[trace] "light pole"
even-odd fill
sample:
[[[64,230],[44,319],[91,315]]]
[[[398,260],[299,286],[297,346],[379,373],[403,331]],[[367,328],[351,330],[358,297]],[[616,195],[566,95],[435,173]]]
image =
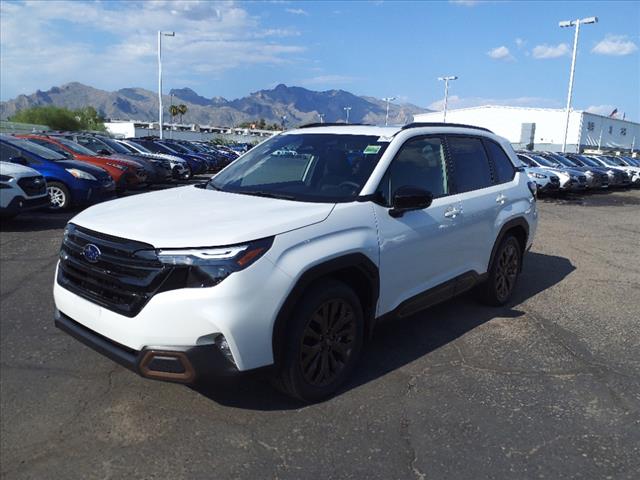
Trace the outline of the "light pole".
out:
[[[566,147],[569,124],[572,93],[574,80],[575,66],[580,25],[583,24],[594,24],[598,22],[598,17],[587,17],[589,18],[578,19],[571,21],[562,21],[558,23],[561,28],[575,26],[574,40],[569,85],[567,100],[566,113],[565,129],[562,152],[566,152]]]
[[[162,36],[175,36],[175,32],[166,32],[158,31],[158,88],[159,110],[159,138],[162,139],[163,137],[163,115],[162,92],[162,63],[161,58]]]
[[[385,126],[389,125],[388,124],[389,112],[389,106],[390,102],[396,99],[396,97],[388,97],[381,99],[386,102],[386,109]]]
[[[446,82],[445,83],[445,91],[444,102],[443,119],[443,123],[446,123],[447,106],[448,100],[448,95],[449,81],[457,80],[459,78],[456,76],[445,76],[443,77],[438,77],[438,80]]]
[[[349,118],[350,110],[353,108],[349,106],[345,107],[343,109],[346,113],[346,122],[348,125],[349,121]]]
[[[323,124],[324,122],[324,118],[325,114],[324,113],[320,113],[318,114],[320,121],[320,123]]]

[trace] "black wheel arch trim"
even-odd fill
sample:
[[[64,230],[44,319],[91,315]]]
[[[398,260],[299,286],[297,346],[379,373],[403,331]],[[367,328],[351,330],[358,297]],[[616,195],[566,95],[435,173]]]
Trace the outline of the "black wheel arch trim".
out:
[[[525,240],[521,252],[524,255],[530,230],[529,224],[524,217],[516,217],[506,222],[502,227],[497,237],[491,252],[491,254],[487,268],[489,270],[494,261],[495,256],[498,248],[507,233],[515,227],[520,227],[524,229],[525,233]],[[520,269],[522,269],[523,262],[521,257]]]
[[[365,321],[365,338],[371,335],[373,329],[380,287],[379,272],[378,268],[369,257],[361,253],[353,253],[336,257],[308,268],[299,278],[289,293],[278,313],[273,329],[272,340],[273,357],[275,366],[279,367],[282,363],[287,330],[287,323],[293,311],[306,290],[315,282],[324,278],[330,278],[331,276],[347,269],[356,268],[367,280],[367,288],[370,298],[368,305],[362,305]],[[360,296],[356,287],[356,294]]]

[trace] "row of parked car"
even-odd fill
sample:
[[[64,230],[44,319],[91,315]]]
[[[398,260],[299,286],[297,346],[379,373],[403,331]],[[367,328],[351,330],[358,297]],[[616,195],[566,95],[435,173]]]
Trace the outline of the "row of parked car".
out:
[[[640,160],[626,156],[598,155],[567,153],[519,151],[517,156],[526,166],[527,175],[536,183],[539,193],[564,192],[576,192],[588,190],[599,190],[617,187],[628,187],[632,185],[640,186]]]
[[[238,157],[241,152],[228,147],[201,142],[193,142],[178,140],[161,140],[153,137],[126,139],[116,139],[94,133],[61,132],[41,134],[0,135],[0,212],[3,217],[12,217],[24,210],[46,207],[52,210],[64,210],[73,206],[93,204],[113,197],[127,190],[141,190],[153,184],[163,184],[188,180],[195,174],[216,173]]]

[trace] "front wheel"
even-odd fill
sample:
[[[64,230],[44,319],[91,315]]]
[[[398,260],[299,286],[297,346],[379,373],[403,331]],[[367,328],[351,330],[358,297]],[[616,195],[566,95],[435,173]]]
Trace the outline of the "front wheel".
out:
[[[50,203],[48,209],[54,211],[65,210],[70,206],[71,202],[70,194],[68,188],[62,183],[53,181],[47,183],[47,191],[48,189]]]
[[[335,281],[328,281],[315,285],[302,297],[289,322],[289,334],[286,340],[286,349],[282,368],[275,381],[275,386],[288,395],[306,402],[313,402],[322,400],[334,393],[353,371],[360,355],[364,336],[363,312],[360,302],[353,290],[341,282]]]
[[[512,235],[507,235],[501,242],[497,250],[493,261],[488,273],[488,278],[480,289],[480,297],[483,302],[495,306],[501,306],[507,303],[513,294],[519,273],[521,269],[521,255],[522,250],[519,241]]]

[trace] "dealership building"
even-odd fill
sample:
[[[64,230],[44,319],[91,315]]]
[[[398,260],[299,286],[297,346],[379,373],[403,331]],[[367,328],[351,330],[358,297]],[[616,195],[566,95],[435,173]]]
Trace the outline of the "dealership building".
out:
[[[566,110],[561,109],[530,108],[502,106],[480,106],[469,108],[464,108],[447,111],[447,122],[478,126],[486,128],[510,141],[516,149],[524,149],[561,151],[565,132]],[[599,115],[584,111],[571,110],[567,135],[567,152],[602,151],[628,153],[637,151],[640,143],[640,123]],[[443,112],[433,112],[414,116],[415,122],[443,122]]]

